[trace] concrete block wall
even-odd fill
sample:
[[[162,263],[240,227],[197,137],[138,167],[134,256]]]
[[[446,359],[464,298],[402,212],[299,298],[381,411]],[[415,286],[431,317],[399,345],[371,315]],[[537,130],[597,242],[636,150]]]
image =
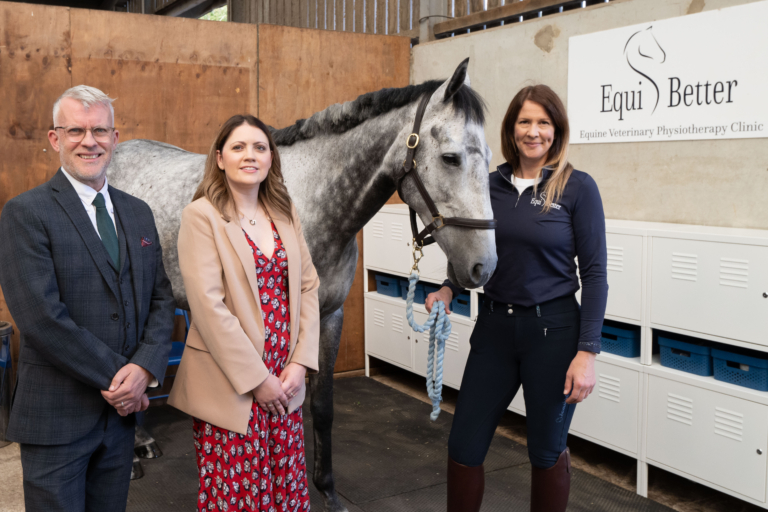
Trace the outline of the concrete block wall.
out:
[[[599,184],[607,218],[733,227],[768,229],[768,139],[749,139],[571,145],[570,159],[576,168],[591,174]],[[485,135],[493,152],[492,171],[503,162],[500,145],[500,125],[509,103],[519,88],[532,83],[544,83],[553,88],[567,105],[568,61],[569,37],[749,3],[751,0],[617,0],[609,3],[418,45],[412,49],[411,83],[419,83],[428,79],[449,77],[460,61],[470,56],[469,72],[472,85],[487,101],[489,109]]]

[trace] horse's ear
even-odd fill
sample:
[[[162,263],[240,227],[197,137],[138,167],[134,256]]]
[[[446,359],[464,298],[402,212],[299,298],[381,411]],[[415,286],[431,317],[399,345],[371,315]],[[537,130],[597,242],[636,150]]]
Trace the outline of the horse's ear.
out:
[[[467,70],[468,70],[468,66],[469,58],[467,58],[461,62],[448,82],[444,99],[446,101],[452,97],[463,85],[469,86],[470,82]]]

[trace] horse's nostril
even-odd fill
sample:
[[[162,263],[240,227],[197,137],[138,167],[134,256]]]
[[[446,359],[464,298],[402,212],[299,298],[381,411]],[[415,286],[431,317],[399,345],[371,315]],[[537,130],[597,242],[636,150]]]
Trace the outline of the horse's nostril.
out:
[[[479,263],[475,265],[474,266],[472,270],[472,277],[473,281],[478,282],[482,279],[483,275],[483,273],[484,265]]]

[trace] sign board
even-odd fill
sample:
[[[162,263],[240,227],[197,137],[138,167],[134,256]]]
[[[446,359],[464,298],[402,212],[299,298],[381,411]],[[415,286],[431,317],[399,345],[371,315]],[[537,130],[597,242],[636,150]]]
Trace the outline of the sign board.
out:
[[[768,137],[768,0],[749,4],[573,37],[569,41],[568,109],[572,144],[717,139],[756,138]]]

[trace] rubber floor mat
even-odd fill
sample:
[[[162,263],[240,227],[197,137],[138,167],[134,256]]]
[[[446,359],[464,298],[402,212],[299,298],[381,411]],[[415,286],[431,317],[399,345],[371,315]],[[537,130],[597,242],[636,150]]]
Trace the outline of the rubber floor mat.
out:
[[[429,419],[431,406],[371,379],[361,377],[335,380],[334,397],[333,460],[336,489],[349,512],[444,512],[446,508],[446,474],[447,441],[453,416],[443,411],[435,423]],[[131,483],[128,505],[129,512],[167,512],[195,510],[197,495],[197,478],[191,418],[169,406],[150,408],[144,425],[155,438],[165,455],[157,459],[142,460],[145,477]],[[526,447],[500,436],[495,436],[486,461],[486,492],[481,512],[525,512],[529,511],[530,471]],[[578,470],[574,470],[568,512],[664,512],[670,509]],[[304,407],[306,449],[312,512],[323,512],[322,496],[312,485],[313,432],[308,400]]]
[[[431,406],[369,378],[361,377],[336,380],[334,394],[333,463],[336,485],[351,502],[359,504],[440,484],[446,482],[447,444],[453,416],[443,411],[434,423],[430,419]],[[528,462],[527,448],[505,438],[495,436],[484,467],[491,471]],[[305,430],[308,464],[312,460],[313,440],[311,415],[305,413]]]

